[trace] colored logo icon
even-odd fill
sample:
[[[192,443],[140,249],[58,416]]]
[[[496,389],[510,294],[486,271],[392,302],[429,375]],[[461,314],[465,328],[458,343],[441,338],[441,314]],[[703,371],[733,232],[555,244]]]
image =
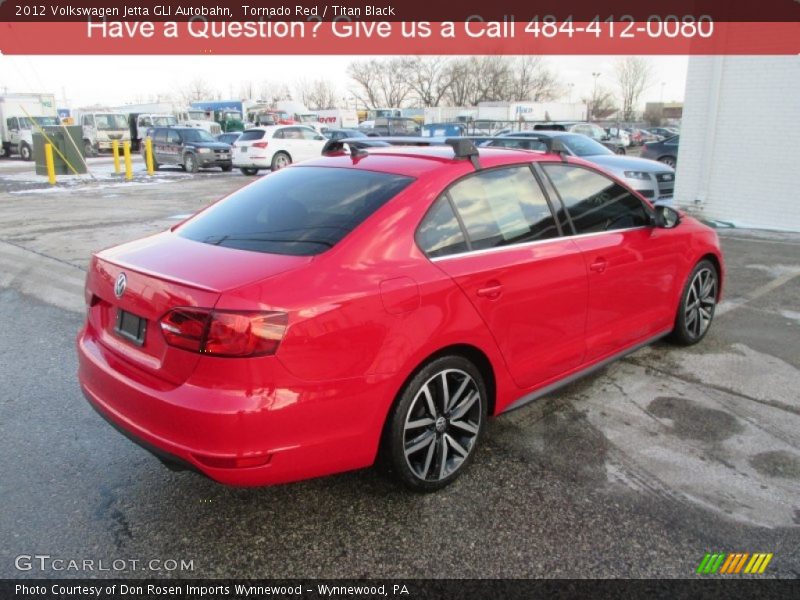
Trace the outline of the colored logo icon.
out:
[[[695,573],[704,575],[713,574],[763,574],[767,567],[773,557],[773,553],[706,553]]]

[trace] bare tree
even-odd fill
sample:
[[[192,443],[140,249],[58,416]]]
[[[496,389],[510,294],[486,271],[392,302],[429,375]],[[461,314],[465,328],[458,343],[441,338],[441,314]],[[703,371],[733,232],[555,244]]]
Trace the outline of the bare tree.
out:
[[[393,59],[385,62],[373,59],[368,61],[351,63],[348,68],[348,74],[356,85],[352,92],[354,96],[369,108],[376,108],[381,106],[392,107],[400,107],[410,95],[410,88],[402,73],[403,59]]]
[[[248,80],[241,83],[239,89],[239,97],[242,99],[253,99],[256,91],[254,82],[252,80]]]
[[[563,92],[556,73],[552,71],[542,57],[526,56],[512,61],[509,66],[507,99],[511,101],[520,100],[528,100],[536,102],[550,101],[559,97]]]
[[[654,78],[654,71],[651,63],[645,58],[634,56],[630,56],[619,59],[615,66],[615,72],[616,80],[620,90],[623,118],[627,121],[634,119],[634,113],[643,92],[652,85]]]
[[[456,59],[449,63],[447,68],[450,85],[446,91],[443,99],[445,103],[454,106],[467,106],[472,89],[472,69],[469,59]]]
[[[608,117],[618,110],[616,104],[616,100],[612,91],[602,86],[595,86],[592,95],[582,98],[582,101],[587,105],[590,117],[593,119],[603,119]]]
[[[180,90],[180,95],[183,102],[187,104],[194,102],[211,98],[219,95],[219,91],[214,89],[203,78],[195,78]]]
[[[444,57],[416,57],[402,60],[402,73],[406,83],[420,105],[427,107],[438,106],[448,92],[453,80],[453,73],[450,67],[450,60]]]
[[[256,87],[257,97],[258,100],[269,104],[274,105],[279,101],[284,100],[289,100],[292,98],[290,88],[284,83],[264,80]]]
[[[318,79],[313,81],[303,80],[298,81],[295,85],[296,95],[304,105],[311,109],[316,110],[334,108],[337,104],[339,95],[333,83],[324,79]]]

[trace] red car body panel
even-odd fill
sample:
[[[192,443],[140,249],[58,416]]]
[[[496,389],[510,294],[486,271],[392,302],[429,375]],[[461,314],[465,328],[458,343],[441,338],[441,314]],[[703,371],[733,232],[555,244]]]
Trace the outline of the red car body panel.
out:
[[[230,249],[184,239],[172,231],[100,252],[93,258],[87,278],[88,318],[78,338],[79,378],[87,399],[104,417],[136,439],[224,483],[245,486],[281,483],[373,465],[388,412],[403,385],[426,360],[450,347],[482,357],[490,367],[491,413],[498,414],[559,381],[671,330],[682,288],[691,269],[703,256],[713,256],[724,275],[716,233],[687,216],[675,229],[643,228],[592,235],[565,237],[431,260],[416,246],[415,231],[433,202],[455,180],[474,171],[469,161],[454,160],[450,148],[416,148],[319,159],[305,165],[380,171],[412,176],[416,180],[330,249],[313,257],[286,256]],[[224,359],[167,346],[156,324],[165,311],[177,306],[238,310],[284,311],[289,315],[288,327],[275,356]],[[141,348],[121,339],[112,332],[115,307],[144,316],[152,324]],[[500,149],[481,150],[482,167],[560,160],[557,156]],[[130,292],[117,301],[113,282],[124,271]]]

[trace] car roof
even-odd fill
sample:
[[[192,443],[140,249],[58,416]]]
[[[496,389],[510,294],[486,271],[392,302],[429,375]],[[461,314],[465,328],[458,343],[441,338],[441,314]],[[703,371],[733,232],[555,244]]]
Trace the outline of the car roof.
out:
[[[299,166],[312,166],[353,168],[383,172],[413,177],[418,177],[465,163],[469,165],[469,160],[455,157],[453,148],[447,145],[413,146],[392,145],[385,147],[364,147],[356,157],[344,152],[306,161]],[[559,155],[527,150],[491,147],[478,147],[480,167],[485,168],[516,164],[524,164],[540,160],[561,160]]]

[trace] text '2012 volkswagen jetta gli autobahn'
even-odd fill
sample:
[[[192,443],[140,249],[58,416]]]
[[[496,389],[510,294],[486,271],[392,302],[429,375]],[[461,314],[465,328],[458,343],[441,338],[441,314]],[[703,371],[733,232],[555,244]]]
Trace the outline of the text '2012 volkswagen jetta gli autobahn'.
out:
[[[588,163],[556,153],[487,148],[477,151],[469,140],[450,140],[442,145],[344,150],[267,175],[165,232],[100,252],[91,259],[86,285],[88,317],[78,339],[80,383],[91,405],[114,426],[171,465],[191,468],[226,484],[253,486],[287,482],[369,466],[380,456],[400,481],[417,490],[436,490],[457,478],[474,457],[489,417],[513,409],[646,343],[667,335],[680,344],[695,344],[707,333],[721,295],[724,267],[715,231],[667,207],[655,208],[617,180]]]

